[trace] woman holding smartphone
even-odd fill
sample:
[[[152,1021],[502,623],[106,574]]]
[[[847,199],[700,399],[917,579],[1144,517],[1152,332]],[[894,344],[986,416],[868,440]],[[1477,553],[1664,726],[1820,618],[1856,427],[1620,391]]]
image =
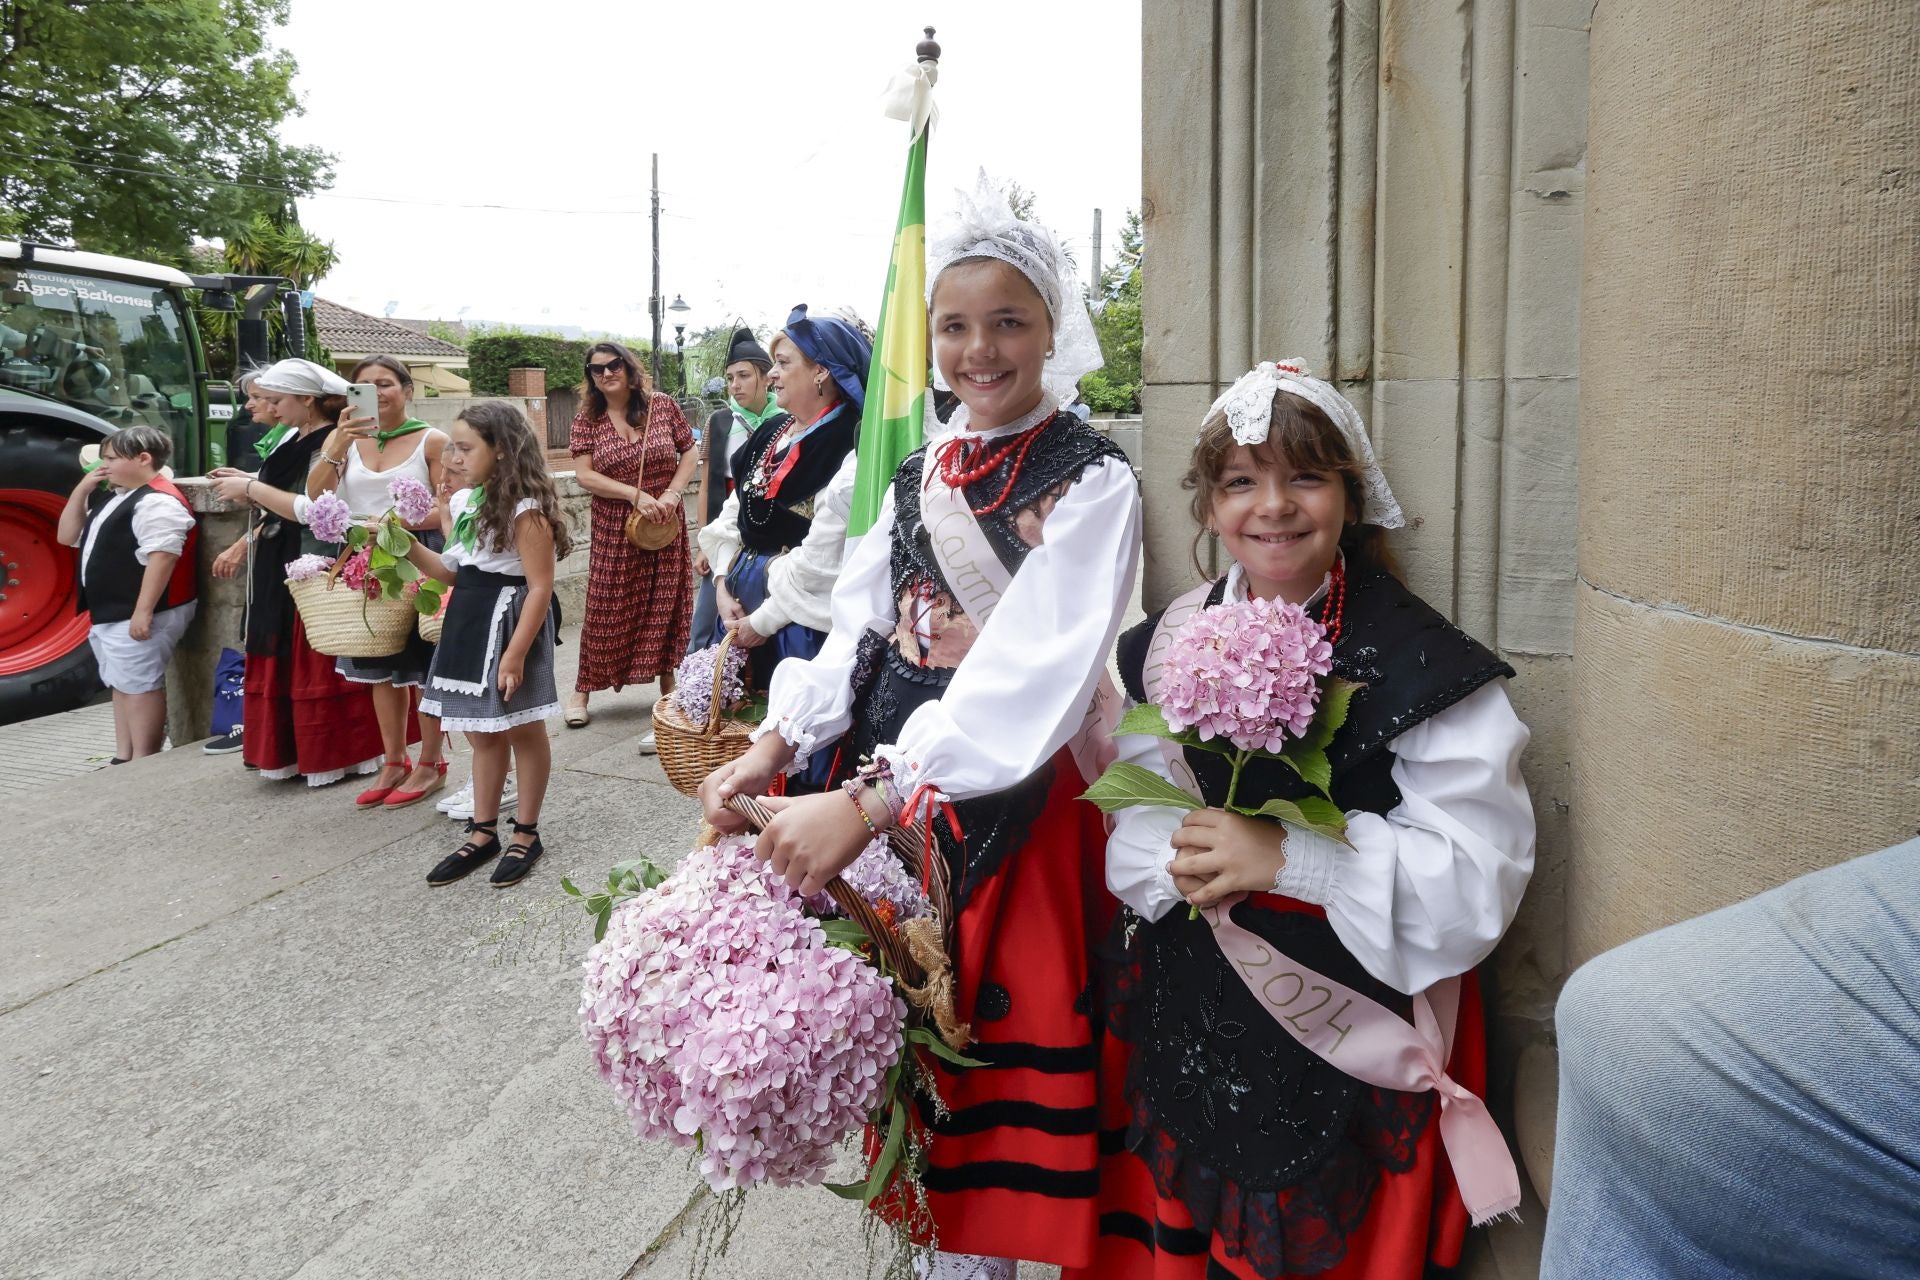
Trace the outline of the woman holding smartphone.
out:
[[[349,384],[330,369],[296,357],[279,362],[255,376],[252,390],[272,402],[271,416],[280,425],[260,442],[261,467],[257,476],[225,467],[209,473],[213,488],[223,500],[253,507],[249,534],[243,760],[268,781],[304,776],[309,786],[327,785],[348,776],[374,773],[381,764],[379,728],[366,687],[343,680],[335,671],[334,660],[311,649],[285,581],[285,564],[302,554],[338,553],[338,546],[318,541],[305,526],[312,500],[304,492],[310,470],[326,465],[318,460],[321,450],[340,447],[332,438],[347,401]]]
[[[397,477],[410,477],[436,495],[433,515],[412,529],[423,542],[437,551],[443,545],[442,530],[449,492],[441,463],[447,436],[407,413],[414,383],[405,365],[390,355],[373,355],[354,368],[348,408],[343,410],[332,439],[321,449],[305,486],[309,499],[333,490],[347,503],[358,521],[383,516],[390,506],[389,488]],[[418,716],[419,762],[409,760],[406,747],[415,736],[410,725],[432,659],[433,647],[414,630],[397,652],[375,658],[336,658],[336,672],[348,681],[370,686],[384,751],[382,768],[373,786],[356,796],[357,808],[398,808],[414,804],[444,787],[449,762],[437,718]]]

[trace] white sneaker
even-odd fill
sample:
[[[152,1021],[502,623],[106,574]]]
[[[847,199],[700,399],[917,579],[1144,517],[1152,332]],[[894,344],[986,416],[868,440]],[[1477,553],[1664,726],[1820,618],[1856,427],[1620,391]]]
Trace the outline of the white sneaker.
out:
[[[474,816],[473,784],[470,780],[455,797],[454,802],[445,812],[450,819],[465,822]],[[517,801],[517,782],[510,773],[504,785],[499,807],[504,811]]]
[[[657,750],[655,734],[650,731],[638,741],[638,751],[640,755],[655,755]]]
[[[436,803],[435,808],[442,813],[451,815],[457,809],[465,809],[470,815],[473,799],[473,783],[470,777],[458,790],[444,797]]]

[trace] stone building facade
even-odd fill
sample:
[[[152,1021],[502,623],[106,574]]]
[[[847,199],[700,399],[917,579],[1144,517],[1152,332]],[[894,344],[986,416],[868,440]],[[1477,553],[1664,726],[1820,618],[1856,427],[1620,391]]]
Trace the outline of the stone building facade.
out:
[[[1551,1005],[1570,968],[1610,945],[1920,831],[1920,7],[1907,0],[1789,0],[1759,6],[1638,0],[1182,0],[1144,5],[1146,600],[1157,605],[1192,580],[1190,521],[1178,482],[1197,423],[1215,394],[1256,360],[1299,356],[1340,382],[1363,412],[1411,525],[1398,541],[1414,587],[1517,668],[1512,696],[1535,735],[1525,763],[1540,818],[1539,867],[1522,915],[1490,967],[1497,1008],[1496,1083],[1536,1190],[1550,1193],[1554,1071]]]

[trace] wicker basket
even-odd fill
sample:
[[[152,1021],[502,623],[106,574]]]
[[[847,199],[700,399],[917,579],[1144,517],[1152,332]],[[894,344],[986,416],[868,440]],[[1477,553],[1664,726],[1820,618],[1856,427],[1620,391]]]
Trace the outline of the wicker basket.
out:
[[[363,593],[340,586],[337,580],[348,553],[341,554],[327,574],[297,581],[288,580],[287,586],[304,625],[307,643],[317,652],[330,657],[373,658],[395,654],[403,648],[418,616],[409,600],[369,599]]]
[[[731,632],[722,639],[714,664],[714,683],[708,720],[704,725],[695,724],[684,715],[670,696],[661,698],[653,709],[653,727],[658,758],[671,784],[684,795],[693,796],[709,773],[719,766],[741,757],[748,749],[753,726],[723,717],[721,690],[725,674],[727,649],[732,643]]]
[[[445,616],[450,600],[452,592],[450,587],[441,594],[439,607],[432,615],[417,615],[416,626],[421,639],[429,643],[437,644],[441,635]]]

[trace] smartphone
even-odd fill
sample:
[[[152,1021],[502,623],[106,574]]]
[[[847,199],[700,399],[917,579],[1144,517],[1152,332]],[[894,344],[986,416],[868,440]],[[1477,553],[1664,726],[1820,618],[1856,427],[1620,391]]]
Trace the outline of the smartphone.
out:
[[[348,396],[351,417],[378,420],[378,389],[371,383],[355,383],[350,385]]]

